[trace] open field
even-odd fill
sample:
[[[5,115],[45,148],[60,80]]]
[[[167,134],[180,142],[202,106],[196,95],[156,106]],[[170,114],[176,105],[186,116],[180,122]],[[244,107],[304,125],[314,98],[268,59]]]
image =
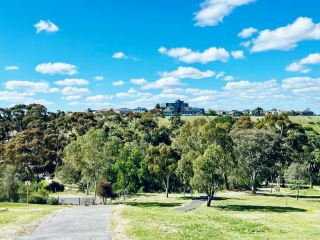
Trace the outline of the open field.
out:
[[[34,228],[37,224],[37,221],[46,216],[55,212],[56,211],[68,207],[66,206],[41,205],[35,204],[31,204],[28,206],[24,203],[10,203],[0,202],[0,239],[14,239],[15,236],[28,232]]]
[[[167,199],[159,195],[155,195],[141,196],[134,199],[131,199],[124,204],[116,207],[113,214],[118,221],[113,220],[113,229],[117,229],[121,225],[124,229],[126,235],[135,239],[172,239],[176,240],[181,239],[319,239],[320,225],[320,191],[314,190],[302,190],[301,195],[301,199],[295,201],[294,197],[295,191],[291,191],[282,189],[280,193],[271,193],[266,189],[260,192],[255,196],[248,193],[235,192],[219,193],[211,208],[204,206],[189,212],[179,212],[174,209],[188,202],[188,200],[183,199],[176,195]],[[293,197],[284,197],[289,193]]]

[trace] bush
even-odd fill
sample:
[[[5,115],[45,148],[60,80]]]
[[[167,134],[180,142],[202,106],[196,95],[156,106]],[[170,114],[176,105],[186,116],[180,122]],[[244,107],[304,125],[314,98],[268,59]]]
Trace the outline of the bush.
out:
[[[29,197],[29,203],[38,204],[46,204],[47,202],[47,198],[39,193],[32,193]]]
[[[55,197],[50,197],[48,200],[48,204],[53,205],[59,205],[59,199]]]
[[[105,205],[106,201],[106,198],[110,198],[113,197],[112,188],[112,187],[111,183],[106,180],[102,179],[97,182],[97,195],[103,198],[103,202]]]
[[[304,129],[306,131],[313,131],[313,128],[310,126],[305,126]]]
[[[50,192],[63,192],[64,190],[64,185],[58,182],[54,181],[53,181],[46,186],[45,187],[46,190]]]

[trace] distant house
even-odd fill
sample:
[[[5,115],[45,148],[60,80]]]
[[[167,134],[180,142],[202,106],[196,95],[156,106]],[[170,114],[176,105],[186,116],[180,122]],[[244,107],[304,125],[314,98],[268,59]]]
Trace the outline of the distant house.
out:
[[[115,112],[119,114],[124,114],[132,112],[132,110],[128,108],[116,108],[118,109],[113,109],[114,111]]]
[[[139,113],[144,113],[149,111],[145,108],[141,107],[136,107],[138,108],[132,109],[132,112]]]
[[[240,116],[244,114],[240,111],[236,110],[230,110],[232,111],[228,111],[227,114],[229,115],[236,116]]]
[[[299,115],[304,116],[313,116],[314,114],[315,113],[308,108],[303,111],[299,112]]]
[[[204,108],[190,107],[188,103],[184,103],[186,102],[179,100],[177,100],[173,103],[168,103],[162,104],[163,111],[164,115],[169,116],[171,116],[175,114],[188,115],[204,115]]]

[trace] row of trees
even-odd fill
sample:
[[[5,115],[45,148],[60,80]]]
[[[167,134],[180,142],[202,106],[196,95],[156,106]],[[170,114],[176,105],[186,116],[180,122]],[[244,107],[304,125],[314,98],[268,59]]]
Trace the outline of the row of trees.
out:
[[[290,173],[299,166],[306,171],[311,188],[317,182],[320,166],[320,139],[318,135],[308,136],[301,125],[292,123],[286,115],[269,115],[254,123],[247,115],[237,118],[227,117],[205,118],[199,117],[192,121],[183,121],[179,115],[172,116],[164,127],[159,124],[159,119],[164,117],[160,109],[155,109],[143,114],[132,113],[121,116],[112,111],[95,114],[91,112],[80,113],[48,112],[42,105],[19,105],[12,108],[0,109],[0,169],[4,174],[0,176],[21,181],[29,180],[37,182],[47,176],[56,177],[66,183],[76,183],[88,190],[91,187],[96,195],[97,181],[103,179],[112,185],[112,189],[117,192],[160,191],[165,190],[167,197],[170,191],[189,192],[193,189],[207,194],[209,207],[217,189],[250,189],[254,194],[260,184],[276,182],[278,187],[290,179],[286,176],[298,176]]]

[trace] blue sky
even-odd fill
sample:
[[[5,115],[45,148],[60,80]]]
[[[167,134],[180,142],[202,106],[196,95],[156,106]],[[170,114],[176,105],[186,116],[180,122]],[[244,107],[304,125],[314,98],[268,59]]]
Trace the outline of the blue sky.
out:
[[[320,79],[319,75],[320,57],[320,2],[316,0],[195,0],[191,1],[179,0],[115,0],[25,1],[11,0],[1,1],[0,12],[0,107],[8,107],[18,103],[43,103],[51,110],[84,110],[88,108],[100,109],[118,107],[152,107],[157,103],[182,99],[194,106],[224,110],[253,108],[259,106],[264,108],[293,109],[301,110],[309,107],[320,113]]]

